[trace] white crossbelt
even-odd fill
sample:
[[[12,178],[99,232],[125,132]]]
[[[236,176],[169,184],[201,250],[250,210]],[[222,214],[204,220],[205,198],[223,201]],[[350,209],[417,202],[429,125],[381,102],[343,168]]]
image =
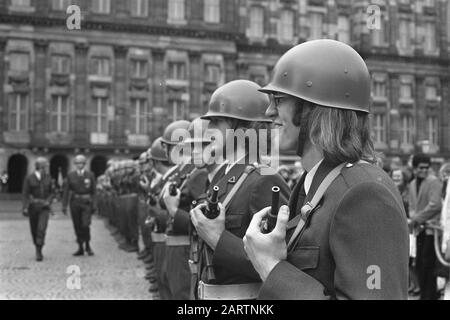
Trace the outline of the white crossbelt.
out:
[[[158,233],[152,232],[151,234],[152,242],[158,243],[162,243],[166,241],[166,237],[165,233]]]
[[[165,239],[166,245],[167,246],[189,246],[190,244],[190,240],[189,236],[182,235],[178,236],[170,235],[166,235],[166,241]]]
[[[249,283],[241,284],[219,285],[215,285],[207,284],[202,281],[200,281],[198,285],[198,298],[202,300],[253,300],[257,298],[261,287],[263,283]]]

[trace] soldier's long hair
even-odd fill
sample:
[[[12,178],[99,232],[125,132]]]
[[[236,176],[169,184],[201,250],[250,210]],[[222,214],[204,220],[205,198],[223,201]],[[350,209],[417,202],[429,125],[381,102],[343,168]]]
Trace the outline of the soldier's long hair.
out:
[[[312,144],[320,148],[323,152],[325,160],[334,163],[340,163],[347,162],[354,163],[363,160],[374,164],[377,162],[378,156],[374,149],[370,131],[369,115],[362,112],[313,105],[308,103],[310,108],[308,118],[309,139]]]

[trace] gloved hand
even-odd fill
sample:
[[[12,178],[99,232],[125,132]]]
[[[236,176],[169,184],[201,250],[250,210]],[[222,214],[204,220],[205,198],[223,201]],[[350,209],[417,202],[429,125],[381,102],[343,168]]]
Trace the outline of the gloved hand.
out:
[[[29,217],[28,209],[26,208],[24,208],[22,212],[23,216],[25,217]]]

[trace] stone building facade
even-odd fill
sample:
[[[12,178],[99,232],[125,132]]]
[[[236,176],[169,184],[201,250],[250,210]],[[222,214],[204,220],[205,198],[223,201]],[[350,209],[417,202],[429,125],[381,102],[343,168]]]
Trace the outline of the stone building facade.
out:
[[[450,157],[449,54],[449,5],[447,0],[397,1],[301,0],[0,0],[0,171],[9,171],[14,191],[20,190],[22,176],[31,170],[35,158],[41,154],[50,157],[52,176],[65,175],[72,165],[73,156],[79,152],[87,154],[91,169],[100,174],[109,158],[135,157],[148,148],[152,140],[160,135],[165,126],[174,119],[192,119],[206,111],[208,99],[217,86],[237,78],[251,79],[262,85],[268,81],[272,68],[281,54],[297,43],[320,38],[329,38],[344,41],[355,47],[366,60],[372,74],[373,90],[372,126],[377,149],[389,156],[399,156],[405,159],[415,150],[426,150],[439,162]],[[65,12],[71,3],[81,8],[81,30],[69,30],[67,20],[74,11]]]

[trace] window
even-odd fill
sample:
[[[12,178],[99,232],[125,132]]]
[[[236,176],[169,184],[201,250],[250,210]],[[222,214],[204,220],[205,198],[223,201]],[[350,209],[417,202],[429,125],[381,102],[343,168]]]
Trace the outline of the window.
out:
[[[146,78],[148,75],[148,71],[147,62],[146,60],[132,59],[131,62],[131,77],[134,78]]]
[[[107,133],[108,131],[108,118],[107,114],[108,108],[107,103],[108,105],[108,99],[106,98],[94,98],[93,103],[91,130],[94,133]]]
[[[412,95],[412,84],[410,83],[401,83],[400,88],[400,99],[409,100],[411,100],[413,96]]]
[[[426,100],[429,100],[434,101],[438,99],[437,87],[436,86],[428,85],[426,87]]]
[[[385,143],[386,141],[386,127],[385,118],[384,114],[375,114],[374,117],[373,129],[374,135],[374,142],[377,143]]]
[[[284,10],[281,12],[280,21],[280,28],[279,33],[280,39],[285,40],[292,40],[294,37],[294,15],[293,11],[289,10]]]
[[[185,63],[181,62],[169,62],[168,67],[168,78],[170,79],[181,80],[185,80],[186,78],[186,67]]]
[[[205,82],[211,83],[215,83],[216,84],[220,82],[220,66],[218,65],[212,64],[209,64],[205,65],[205,75],[206,77]]]
[[[435,1],[433,0],[425,0],[425,1],[424,5],[428,7],[435,7]]]
[[[249,37],[260,38],[262,38],[264,34],[264,12],[262,8],[260,7],[252,7],[250,10],[250,20]]]
[[[408,20],[402,19],[401,21],[400,19],[399,29],[399,33],[400,39],[399,44],[401,49],[409,49],[410,47],[410,24]]]
[[[409,115],[402,115],[401,118],[401,144],[404,145],[412,145],[413,143],[413,132],[414,128],[413,117]]]
[[[92,74],[99,76],[109,76],[111,75],[110,64],[110,59],[108,58],[99,57],[96,57],[92,58]]]
[[[385,81],[375,80],[373,84],[373,93],[375,98],[385,98],[387,97],[386,92],[386,85]]]
[[[110,0],[92,0],[92,9],[94,13],[105,14],[109,14],[110,12]]]
[[[29,7],[31,4],[31,0],[11,0],[11,5],[17,7]]]
[[[147,107],[147,99],[131,99],[130,127],[132,135],[133,134],[143,135],[147,134],[147,125],[148,121],[147,114],[148,114]]]
[[[24,131],[28,130],[28,107],[29,99],[27,94],[14,93],[9,95],[9,131]]]
[[[389,38],[388,31],[389,33],[388,26],[388,22],[384,18],[387,13],[385,12],[381,12],[380,20],[380,25],[379,29],[372,29],[371,31],[372,45],[375,46],[385,46]]]
[[[130,9],[131,16],[144,17],[148,15],[148,0],[131,0],[130,3],[131,8]]]
[[[50,130],[54,132],[69,132],[69,101],[68,96],[54,95],[52,98],[52,107],[50,117]]]
[[[168,16],[169,20],[176,21],[184,21],[185,19],[185,0],[169,0],[168,5]]]
[[[312,40],[316,39],[320,39],[322,38],[323,26],[323,14],[321,13],[311,13],[310,16],[310,24],[309,22],[310,30],[310,39]]]
[[[72,1],[70,0],[52,0],[52,9],[55,10],[62,11],[66,11],[68,7],[72,4]]]
[[[428,139],[431,144],[436,145],[438,144],[438,117],[434,116],[428,116],[427,119],[427,133]]]
[[[51,58],[51,68],[53,74],[69,74],[70,72],[70,58],[69,56],[59,55],[53,55]]]
[[[219,23],[220,21],[220,0],[205,0],[204,7],[204,18],[206,22],[213,23]]]
[[[436,27],[435,23],[429,22],[425,24],[425,51],[428,52],[432,52],[436,50]]]
[[[29,54],[27,53],[12,53],[10,56],[10,70],[12,71],[23,72],[27,72],[29,71],[30,65],[29,67],[30,61]]]
[[[172,100],[169,102],[172,107],[172,119],[170,120],[174,121],[184,119],[185,111],[185,106],[183,101],[181,100]]]
[[[338,40],[345,43],[349,44],[350,42],[350,18],[347,16],[339,16],[338,19]]]

